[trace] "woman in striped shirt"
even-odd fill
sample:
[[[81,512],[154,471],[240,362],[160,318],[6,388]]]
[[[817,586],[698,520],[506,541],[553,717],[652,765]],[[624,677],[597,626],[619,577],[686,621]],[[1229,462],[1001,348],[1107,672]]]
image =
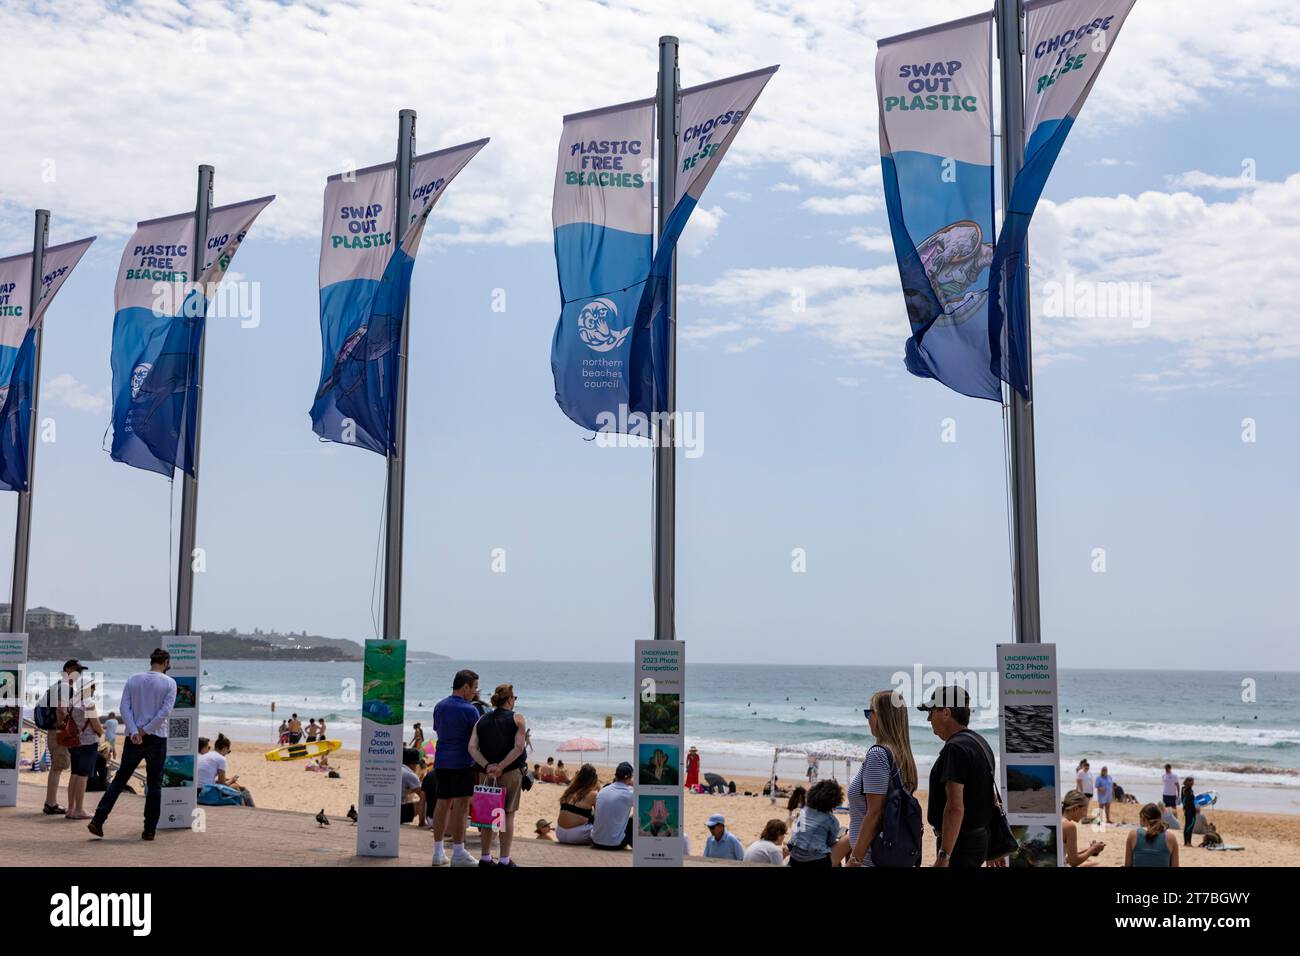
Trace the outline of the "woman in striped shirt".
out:
[[[909,794],[914,793],[918,784],[918,775],[910,744],[906,702],[896,690],[884,690],[874,694],[866,714],[870,728],[877,741],[868,751],[864,763],[850,784],[848,799],[850,818],[848,841],[851,849],[846,860],[846,866],[872,866],[871,846],[881,827],[891,777],[896,767],[904,788]]]

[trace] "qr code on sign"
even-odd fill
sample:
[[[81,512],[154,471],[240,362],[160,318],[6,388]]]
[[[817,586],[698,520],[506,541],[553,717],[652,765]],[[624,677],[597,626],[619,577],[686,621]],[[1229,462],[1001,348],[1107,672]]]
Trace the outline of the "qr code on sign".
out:
[[[180,718],[169,718],[169,737],[175,739],[188,738],[190,735],[191,718],[186,717]]]

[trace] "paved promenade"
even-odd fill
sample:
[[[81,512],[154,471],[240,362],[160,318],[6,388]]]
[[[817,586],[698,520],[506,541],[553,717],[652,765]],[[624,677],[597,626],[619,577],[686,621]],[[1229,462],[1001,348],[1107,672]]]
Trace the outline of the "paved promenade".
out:
[[[40,814],[44,793],[43,783],[25,781],[21,773],[17,807],[0,809],[0,854],[6,866],[137,866],[430,866],[433,836],[412,826],[403,827],[400,857],[381,859],[355,856],[356,829],[345,817],[331,818],[332,826],[320,828],[310,814],[273,810],[205,806],[205,831],[159,830],[153,843],[141,841],[143,798],[123,792],[105,828],[105,838],[99,841],[88,833],[85,822]],[[631,852],[614,853],[526,838],[516,841],[511,855],[520,867],[631,866]],[[687,866],[738,865],[690,858]],[[101,794],[86,795],[86,811],[92,813]],[[477,848],[477,835],[470,834],[470,847]]]

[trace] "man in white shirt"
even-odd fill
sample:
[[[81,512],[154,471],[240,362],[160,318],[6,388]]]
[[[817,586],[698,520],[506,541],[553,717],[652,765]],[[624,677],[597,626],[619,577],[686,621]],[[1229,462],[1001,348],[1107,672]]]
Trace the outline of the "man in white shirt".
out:
[[[591,841],[594,848],[607,850],[621,850],[632,845],[633,825],[632,814],[634,799],[634,790],[631,784],[634,770],[631,764],[625,761],[616,768],[615,781],[601,789],[597,796],[591,833]]]
[[[96,809],[93,819],[86,826],[95,837],[103,837],[103,827],[119,796],[142,761],[146,764],[146,785],[143,840],[153,841],[161,809],[161,794],[163,769],[167,753],[168,720],[176,700],[177,687],[175,680],[166,675],[170,665],[170,654],[159,647],[150,655],[150,670],[130,676],[124,686],[121,701],[121,714],[127,736],[118,770]]]
[[[1165,764],[1162,778],[1163,788],[1163,803],[1165,807],[1176,808],[1178,804],[1179,784],[1177,776],[1172,773],[1172,768],[1170,764]]]
[[[1085,818],[1091,815],[1091,803],[1094,792],[1094,777],[1090,770],[1090,766],[1087,760],[1083,760],[1080,765],[1076,777],[1076,788],[1086,797],[1088,802],[1085,809]]]

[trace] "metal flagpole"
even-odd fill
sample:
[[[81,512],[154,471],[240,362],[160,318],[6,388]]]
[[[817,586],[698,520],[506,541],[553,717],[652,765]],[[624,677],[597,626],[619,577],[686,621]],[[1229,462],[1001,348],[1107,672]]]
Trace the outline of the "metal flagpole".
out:
[[[27,455],[27,487],[18,493],[16,530],[11,599],[10,633],[25,632],[25,621],[30,543],[32,495],[34,480],[34,468],[37,440],[38,404],[42,343],[42,328],[38,324],[34,329],[34,361]],[[49,210],[39,209],[35,211],[31,289],[29,303],[29,320],[35,318],[42,296],[44,255],[48,238]]]
[[[655,640],[675,640],[675,513],[676,315],[677,287],[676,260],[674,251],[668,301],[667,389],[654,451],[655,477],[654,542],[655,564]],[[680,80],[678,65],[678,37],[662,36],[659,40],[659,63],[657,97],[658,131],[658,229],[660,242],[675,200],[678,125],[677,102]]]
[[[1016,389],[1010,388],[1011,399],[1010,420],[1011,484],[1014,534],[1015,630],[1017,643],[1040,643],[1039,582],[1033,403],[1024,399]],[[1023,164],[1025,131],[1023,75],[1022,0],[997,0],[995,11],[1001,76],[1002,154],[1002,188],[1004,219],[1014,181]],[[1028,282],[1022,284],[1024,298],[1026,381],[1032,396],[1032,361]],[[1027,270],[1027,251],[1024,257],[1007,265],[1007,270]]]
[[[387,458],[386,548],[385,553],[383,635],[384,639],[399,639],[401,635],[401,604],[404,504],[405,432],[407,397],[407,328],[409,324],[409,295],[397,341],[398,353],[393,450]],[[416,111],[409,109],[399,110],[399,134],[397,158],[396,206],[394,243],[400,243],[409,223],[412,162],[414,152]]]
[[[193,474],[184,473],[182,477],[182,499],[175,624],[174,633],[179,636],[191,634],[192,624],[194,569],[193,563],[195,547],[205,340],[205,331],[200,335],[194,380],[195,384],[193,398],[195,405],[192,460]],[[194,241],[191,259],[191,282],[197,285],[202,282],[206,248],[209,216],[212,204],[214,167],[200,164],[198,172]],[[197,319],[205,318],[206,290],[198,286],[198,296],[194,304]]]

